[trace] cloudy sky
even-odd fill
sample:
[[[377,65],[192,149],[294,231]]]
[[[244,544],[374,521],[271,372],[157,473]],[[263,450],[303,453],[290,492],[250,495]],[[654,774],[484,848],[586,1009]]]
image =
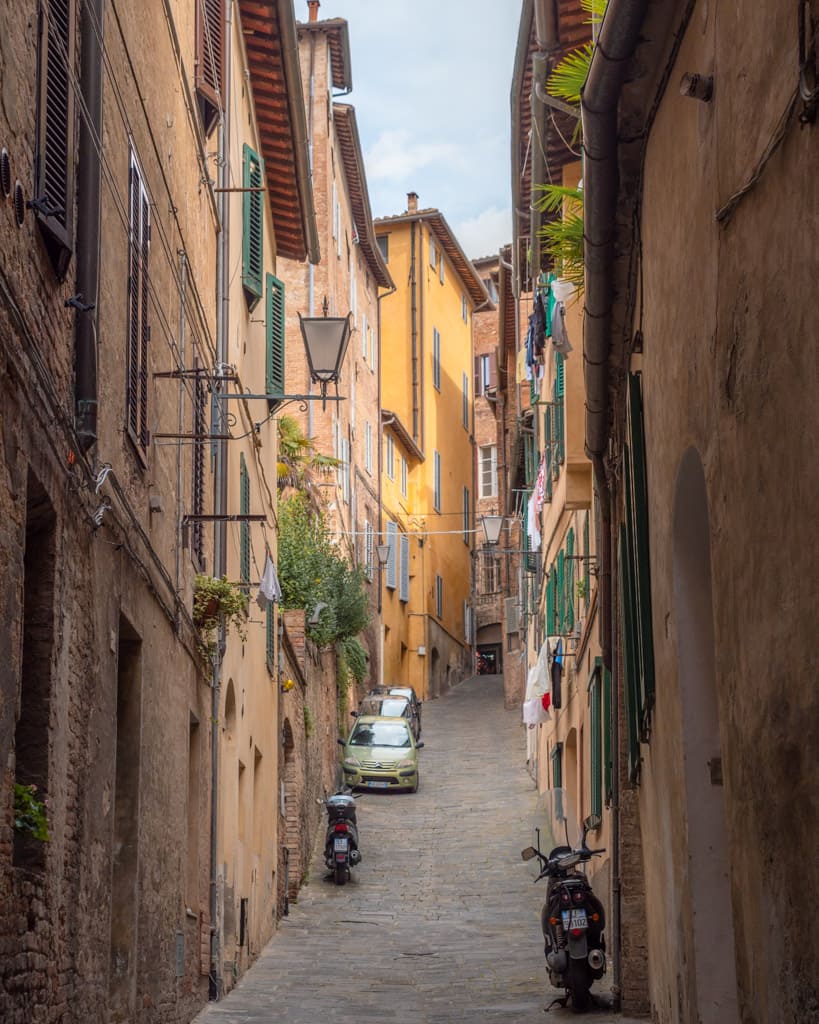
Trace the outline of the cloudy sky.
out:
[[[400,213],[406,209],[406,192],[417,191],[420,206],[440,208],[470,258],[493,254],[511,239],[509,98],[520,9],[519,0],[322,0],[319,18],[343,17],[349,22],[353,91],[346,100],[355,106],[364,155],[372,210],[375,217]],[[306,0],[295,0],[296,18],[307,21]]]

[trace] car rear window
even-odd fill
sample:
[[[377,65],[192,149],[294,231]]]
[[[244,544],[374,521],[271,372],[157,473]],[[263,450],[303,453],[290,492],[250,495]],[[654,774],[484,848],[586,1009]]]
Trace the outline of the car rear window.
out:
[[[375,721],[377,722],[357,723],[349,739],[350,745],[356,746],[410,747],[411,743],[409,732],[405,722]]]

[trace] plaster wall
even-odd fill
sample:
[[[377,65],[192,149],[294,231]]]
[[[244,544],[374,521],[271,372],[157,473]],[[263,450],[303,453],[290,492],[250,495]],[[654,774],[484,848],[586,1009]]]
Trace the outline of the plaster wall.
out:
[[[678,636],[679,603],[675,601],[672,516],[679,468],[685,451],[693,448],[703,465],[710,532],[715,684],[723,784],[730,897],[740,1018],[745,1024],[815,1019],[819,1011],[816,981],[817,939],[804,925],[802,910],[819,890],[817,859],[803,856],[813,845],[817,808],[817,763],[807,755],[819,738],[813,679],[813,593],[819,555],[806,544],[818,495],[811,438],[817,433],[817,320],[813,295],[819,229],[816,126],[799,127],[794,117],[762,176],[721,225],[713,215],[747,179],[788,103],[794,84],[797,33],[794,11],[784,13],[773,3],[736,13],[699,2],[691,19],[670,81],[691,69],[715,74],[714,99],[707,105],[685,98],[669,86],[658,111],[648,143],[641,217],[644,285],[642,378],[645,408],[654,636],[657,688],[650,743],[645,745],[639,795],[654,1013],[658,1022],[716,1020],[695,966],[692,866],[689,857],[692,822],[686,813],[685,780],[693,750],[685,747]]]

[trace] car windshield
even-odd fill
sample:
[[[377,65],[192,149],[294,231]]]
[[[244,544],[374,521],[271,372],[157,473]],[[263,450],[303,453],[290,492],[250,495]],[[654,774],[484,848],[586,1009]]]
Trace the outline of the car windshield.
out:
[[[350,746],[359,746],[372,747],[377,746],[402,748],[411,746],[410,736],[406,724],[402,722],[377,721],[375,722],[357,723],[349,739]]]
[[[389,718],[390,716],[399,717],[405,714],[408,702],[405,698],[391,698],[382,700],[380,714]]]

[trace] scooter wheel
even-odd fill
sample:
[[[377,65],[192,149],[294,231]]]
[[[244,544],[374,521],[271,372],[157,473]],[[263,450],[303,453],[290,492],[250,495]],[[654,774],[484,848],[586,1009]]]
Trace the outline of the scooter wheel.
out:
[[[340,864],[336,863],[334,870],[335,883],[340,886],[345,885],[348,877],[348,869],[346,864]]]
[[[571,994],[571,1005],[573,1013],[584,1013],[588,1010],[590,1002],[590,979],[585,961],[570,959],[569,962],[567,983]]]

